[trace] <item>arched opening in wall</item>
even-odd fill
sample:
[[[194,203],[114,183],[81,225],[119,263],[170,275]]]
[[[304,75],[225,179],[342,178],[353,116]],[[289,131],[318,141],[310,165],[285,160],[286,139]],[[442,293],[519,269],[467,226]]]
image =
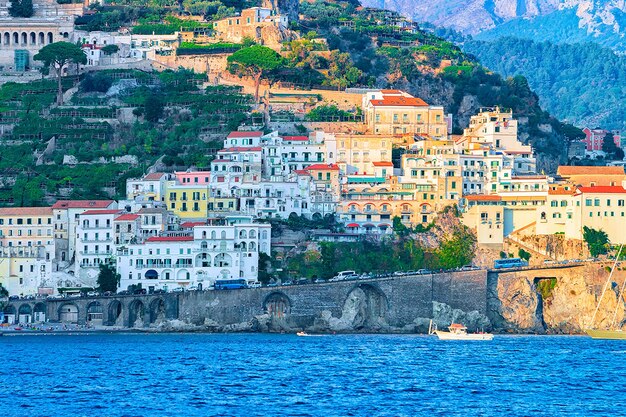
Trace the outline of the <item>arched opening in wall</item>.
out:
[[[108,326],[115,326],[113,325],[122,326],[122,305],[120,301],[114,300],[109,304],[108,309]]]
[[[63,32],[63,38],[65,39],[69,38],[69,33],[67,32]]]
[[[159,298],[154,300],[150,304],[150,323],[156,323],[165,320],[166,316],[165,309],[165,303],[163,299]]]
[[[145,313],[145,308],[143,303],[139,300],[133,300],[129,306],[129,327],[144,327],[145,323],[144,319]]]
[[[289,220],[293,221],[297,220],[299,216],[298,215],[296,212],[291,212],[288,217]]]
[[[39,45],[43,45],[45,41],[45,36],[43,32],[39,32],[38,37],[38,43]]]
[[[318,212],[317,212],[313,214],[312,217],[313,220],[318,221],[322,219],[322,215]]]
[[[291,310],[291,303],[288,297],[284,293],[278,292],[273,292],[264,299],[263,308],[266,314],[270,315],[273,318],[283,319],[290,314]]]
[[[541,324],[545,330],[547,327],[544,318],[543,309],[544,303],[552,301],[553,295],[553,291],[557,284],[557,277],[535,277],[533,281],[535,288],[537,296],[537,305],[535,313],[536,318],[538,323],[542,323]]]
[[[30,43],[31,45],[35,45],[36,43],[36,36],[35,32],[31,32],[30,35]]]
[[[33,318],[35,322],[45,322],[46,318],[46,305],[40,302],[35,304],[34,309],[34,316]]]
[[[14,32],[13,35],[13,43],[14,45],[18,45],[19,43],[19,34],[16,32]]]
[[[388,306],[387,299],[384,293],[378,288],[369,284],[359,284],[351,289],[347,296],[343,307],[341,320],[348,324],[352,330],[377,329],[386,326],[386,318]]]
[[[19,323],[27,324],[32,322],[32,309],[30,305],[26,304],[23,304],[19,307],[18,312],[18,319]]]
[[[262,37],[262,29],[261,27],[257,27],[256,26],[255,33],[257,40],[260,40]]]
[[[95,301],[89,304],[87,308],[87,315],[86,320],[88,324],[95,326],[102,326],[104,318],[103,312],[103,308],[100,302]]]
[[[75,304],[71,303],[65,303],[60,307],[59,312],[59,320],[64,323],[78,323],[78,312],[79,312],[78,308]]]
[[[211,258],[209,254],[205,253],[201,253],[196,256],[195,261],[195,266],[198,267],[211,267]]]
[[[22,34],[21,32],[21,44],[23,45],[27,45],[27,41],[28,37],[27,33],[23,32]]]
[[[151,269],[146,271],[145,276],[146,279],[154,280],[158,279],[159,275],[157,271],[153,269]]]
[[[53,34],[52,32],[48,32],[47,35],[47,43],[53,43]]]
[[[232,262],[232,260],[231,256],[225,253],[219,253],[219,254],[215,256],[214,263],[214,267],[227,267],[231,266]]]
[[[14,306],[12,305],[7,305],[4,309],[3,311],[4,315],[3,323],[14,324],[16,321],[16,310]]]
[[[256,238],[256,231],[254,230],[250,230],[249,234],[249,238],[253,239]]]

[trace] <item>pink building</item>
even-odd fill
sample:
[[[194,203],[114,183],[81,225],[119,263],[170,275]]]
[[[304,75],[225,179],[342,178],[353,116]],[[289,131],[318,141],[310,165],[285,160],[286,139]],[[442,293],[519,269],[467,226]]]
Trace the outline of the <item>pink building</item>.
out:
[[[183,185],[208,185],[210,181],[211,173],[210,171],[195,171],[193,172],[175,172],[175,177],[178,184]]]
[[[611,132],[603,129],[592,129],[585,127],[583,130],[586,136],[584,140],[586,147],[586,151],[602,151],[602,147],[606,134]],[[621,147],[621,139],[620,132],[616,131],[613,131],[613,140],[617,147]]]

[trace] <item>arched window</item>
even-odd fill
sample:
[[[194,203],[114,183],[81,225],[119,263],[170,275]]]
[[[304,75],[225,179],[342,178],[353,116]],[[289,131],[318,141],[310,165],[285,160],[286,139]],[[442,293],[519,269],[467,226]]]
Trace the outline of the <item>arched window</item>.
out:
[[[21,44],[23,45],[27,45],[28,37],[27,33],[23,32],[21,35]]]
[[[19,43],[19,34],[16,32],[14,32],[13,35],[13,43],[14,45],[18,45]]]
[[[201,242],[201,249],[207,249],[208,247],[208,245],[206,241],[202,241],[204,242]]]
[[[252,252],[256,251],[256,243],[254,242],[250,242],[249,247],[249,251]]]
[[[215,240],[216,238],[216,231],[211,231],[211,239]]]
[[[206,239],[207,235],[206,231],[203,231],[202,234],[202,239]]]
[[[221,233],[221,238],[222,240],[226,239],[226,233],[227,232],[223,231]]]
[[[30,35],[30,43],[31,45],[35,45],[36,43],[36,34],[35,32],[31,32]]]
[[[53,43],[53,34],[52,32],[48,32],[47,37],[47,42],[49,43]]]
[[[266,239],[268,238],[268,234],[266,230],[264,230],[264,232],[263,230],[261,234],[262,238],[262,239]]]
[[[247,238],[247,234],[246,230],[241,230],[239,234],[239,238],[242,239],[243,239]]]
[[[249,235],[249,237],[254,239],[255,237],[256,239],[256,231],[254,230],[250,230]]]
[[[45,42],[45,36],[43,32],[39,32],[38,37],[38,43],[39,45],[43,45]]]
[[[246,242],[241,242],[240,244],[240,248],[241,252],[246,252],[247,250],[247,246]]]

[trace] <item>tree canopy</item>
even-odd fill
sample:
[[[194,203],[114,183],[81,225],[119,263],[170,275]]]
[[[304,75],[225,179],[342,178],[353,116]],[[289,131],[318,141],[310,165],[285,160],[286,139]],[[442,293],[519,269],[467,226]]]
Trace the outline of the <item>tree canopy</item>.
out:
[[[583,226],[583,236],[584,240],[587,244],[591,255],[595,257],[601,254],[607,254],[609,246],[609,241],[607,233],[602,230],[598,230]]]
[[[66,42],[56,42],[45,46],[33,57],[34,60],[42,62],[45,68],[54,68],[57,75],[58,90],[57,95],[57,102],[59,105],[63,104],[62,77],[63,73],[63,69],[68,63],[87,64],[87,57],[80,47],[72,43]]]
[[[276,70],[284,64],[283,58],[280,55],[270,48],[258,45],[254,45],[249,47],[240,49],[228,57],[228,71],[241,77],[246,76],[252,77],[255,82],[255,101],[258,102],[258,92],[261,79],[271,71]]]
[[[32,0],[12,0],[9,8],[9,12],[10,16],[15,17],[27,18],[32,17],[34,13]]]
[[[115,267],[112,265],[103,263],[99,265],[99,274],[97,278],[98,287],[102,291],[107,291],[116,292],[119,285],[121,276],[117,273]]]

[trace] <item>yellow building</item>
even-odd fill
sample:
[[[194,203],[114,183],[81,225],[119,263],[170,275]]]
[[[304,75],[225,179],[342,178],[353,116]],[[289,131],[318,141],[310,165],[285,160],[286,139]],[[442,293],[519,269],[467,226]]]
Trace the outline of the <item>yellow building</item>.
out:
[[[165,201],[167,209],[182,219],[204,219],[216,214],[232,212],[238,210],[238,200],[236,197],[216,195],[211,192],[210,185],[183,185],[179,184],[175,181],[167,181],[165,188]]]
[[[410,133],[421,135],[427,135],[433,138],[446,138],[448,134],[448,121],[444,114],[444,108],[440,106],[431,106],[421,99],[399,90],[380,90],[363,94],[362,105],[365,116],[365,121],[370,132],[376,134],[399,135]]]
[[[52,217],[53,213],[52,207],[20,207],[18,208],[0,208],[0,283],[12,294],[35,294],[45,287],[46,289],[51,288],[52,283],[46,281],[52,271],[52,262],[54,258],[54,242]]]
[[[326,147],[326,161],[330,163],[337,163],[343,173],[350,174],[360,174],[367,175],[372,174],[376,171],[374,163],[382,162],[391,162],[392,154],[393,139],[389,136],[379,135],[365,135],[335,134],[327,133],[324,139]],[[385,171],[384,175],[393,175],[393,169]]]

